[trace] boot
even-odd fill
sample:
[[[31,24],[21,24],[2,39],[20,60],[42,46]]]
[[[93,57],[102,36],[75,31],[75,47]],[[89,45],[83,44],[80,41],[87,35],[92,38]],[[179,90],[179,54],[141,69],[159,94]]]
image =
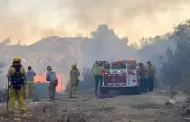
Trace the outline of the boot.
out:
[[[21,114],[25,114],[26,113],[25,110],[21,110],[20,112]]]
[[[8,111],[8,116],[13,116],[14,115],[14,111]]]

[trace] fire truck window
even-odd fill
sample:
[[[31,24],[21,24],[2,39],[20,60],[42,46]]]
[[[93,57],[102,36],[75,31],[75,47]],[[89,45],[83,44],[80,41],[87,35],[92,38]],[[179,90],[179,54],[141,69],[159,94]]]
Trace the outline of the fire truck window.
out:
[[[104,64],[104,68],[106,69],[110,69],[110,64]]]
[[[127,63],[128,65],[127,64],[128,67],[126,68],[131,69],[136,69],[136,62],[129,62]]]
[[[112,69],[126,69],[126,63],[122,62],[116,62],[112,63]]]

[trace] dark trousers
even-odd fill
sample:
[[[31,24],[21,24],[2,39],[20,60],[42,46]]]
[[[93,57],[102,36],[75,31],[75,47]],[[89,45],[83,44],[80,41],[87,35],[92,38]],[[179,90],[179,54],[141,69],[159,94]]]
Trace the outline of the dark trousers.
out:
[[[141,84],[141,91],[144,93],[146,93],[148,89],[148,84],[147,80],[148,82],[147,78],[144,78],[140,80]]]
[[[57,84],[51,83],[49,85],[49,100],[55,100],[55,96]]]
[[[154,85],[153,81],[154,83],[154,78],[153,77],[149,77],[148,80],[148,88],[150,92],[153,92]]]
[[[95,93],[97,96],[98,85],[99,87],[99,81],[100,83],[100,88],[102,85],[103,80],[102,82],[103,78],[101,75],[95,75]]]

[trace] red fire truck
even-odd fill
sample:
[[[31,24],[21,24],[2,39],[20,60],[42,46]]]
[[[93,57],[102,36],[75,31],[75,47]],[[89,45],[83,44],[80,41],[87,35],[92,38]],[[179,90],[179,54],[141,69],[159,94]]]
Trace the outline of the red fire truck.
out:
[[[140,85],[138,73],[136,67],[136,61],[134,60],[119,60],[117,61],[104,63],[104,67],[106,70],[106,71],[102,73],[103,77],[103,81],[102,85],[100,89],[100,93],[103,94],[108,94],[110,90],[117,90],[122,92],[126,94],[132,91],[133,92],[134,92],[137,94],[141,94],[141,90]]]

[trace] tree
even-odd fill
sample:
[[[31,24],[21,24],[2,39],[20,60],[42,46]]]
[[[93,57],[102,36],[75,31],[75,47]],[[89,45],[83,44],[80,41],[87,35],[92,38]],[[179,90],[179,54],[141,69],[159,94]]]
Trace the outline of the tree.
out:
[[[134,42],[128,45],[131,47],[135,47],[133,48],[139,49],[140,47],[140,45],[136,42]]]
[[[113,29],[108,29],[110,28],[106,25],[105,24],[98,26],[97,30],[92,32],[91,34],[91,38],[88,38],[83,41],[81,45],[82,51],[83,52],[84,64],[89,64],[92,66],[93,63],[97,60],[114,60],[120,58],[127,58],[127,56],[126,52],[130,52],[130,48],[128,46],[128,38],[126,37],[122,38],[122,39],[118,37],[115,33]]]
[[[176,87],[179,85],[184,83],[185,79],[186,79],[189,77],[190,73],[190,65],[189,67],[190,61],[190,21],[186,21],[185,23],[182,23],[175,27],[174,30],[174,31],[170,37],[170,39],[174,40],[176,45],[176,49],[173,51],[171,48],[167,48],[165,54],[165,62],[163,62],[162,73],[163,78],[166,78],[168,82],[171,87]]]

